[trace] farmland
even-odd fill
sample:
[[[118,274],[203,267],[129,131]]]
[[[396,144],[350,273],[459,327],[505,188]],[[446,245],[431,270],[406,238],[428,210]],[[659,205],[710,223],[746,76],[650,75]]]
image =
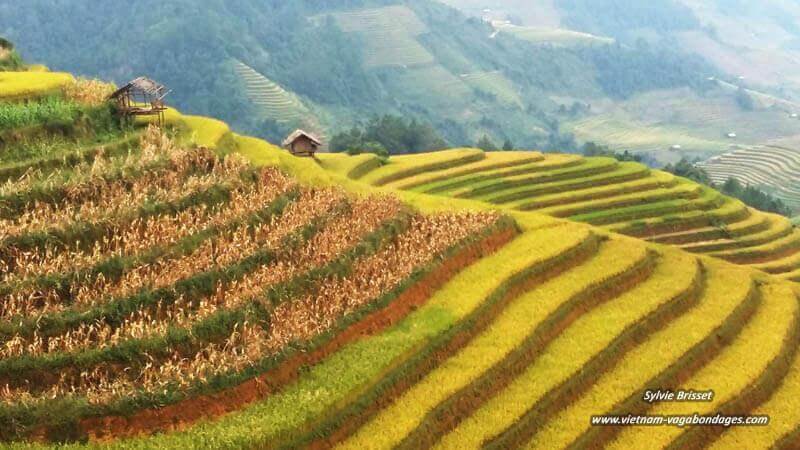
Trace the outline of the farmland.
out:
[[[0,440],[10,448],[232,448],[497,448],[632,447],[656,438],[661,445],[721,446],[753,441],[762,449],[779,442],[790,449],[800,431],[800,418],[793,407],[800,379],[798,277],[800,238],[787,219],[755,211],[708,188],[634,163],[572,155],[532,152],[487,153],[467,148],[389,158],[386,164],[371,155],[318,154],[318,160],[297,158],[265,141],[235,134],[221,121],[169,111],[164,131],[143,121],[128,127],[106,120],[108,112],[76,92],[94,85],[83,83],[56,90],[43,85],[24,103],[2,103],[10,118],[4,131],[8,152],[0,161]],[[589,427],[590,414],[692,413],[695,404],[649,404],[639,401],[644,390],[655,388],[715,389],[717,396],[701,412],[771,414],[775,427],[688,428]],[[61,127],[44,126],[52,115],[63,118]],[[78,108],[93,114],[62,114]]]
[[[567,29],[536,26],[519,26],[503,24],[495,27],[501,32],[510,34],[520,39],[539,44],[547,44],[559,46],[602,45],[612,44],[614,40],[610,38],[602,37]]]
[[[790,148],[774,146],[760,146],[753,148],[739,150],[714,157],[696,165],[706,171],[714,182],[723,183],[730,178],[735,178],[743,184],[760,187],[769,191],[793,208],[800,208],[800,186],[797,181],[800,174],[800,152]]]
[[[367,44],[365,62],[368,67],[391,66],[411,66],[434,62],[433,56],[416,40],[417,36],[427,32],[427,27],[416,15],[412,10],[405,6],[398,5],[374,9],[368,9],[352,12],[337,13],[332,15],[345,32],[356,33],[362,36]]]
[[[705,87],[706,91],[702,96],[687,89],[657,90],[637,95],[616,104],[602,106],[602,112],[572,121],[566,126],[581,140],[603,143],[617,149],[649,153],[661,162],[673,162],[683,157],[704,159],[750,147],[757,147],[790,138],[796,135],[798,119],[789,113],[797,108],[781,105],[777,99],[770,102],[762,102],[755,92],[749,94],[755,105],[752,111],[742,110],[734,99],[738,87],[719,81],[707,81]],[[727,137],[729,133],[735,134],[735,138]],[[681,148],[672,149],[676,144]]]
[[[360,176],[364,182],[422,193],[481,201],[511,210],[532,211],[590,224],[657,243],[674,245],[694,253],[707,254],[739,264],[749,265],[787,279],[800,281],[800,234],[793,227],[789,219],[757,211],[706,187],[637,164],[605,158],[584,158],[568,155],[528,153],[487,153],[482,156],[465,149],[451,153],[445,152],[398,158],[386,165]]]

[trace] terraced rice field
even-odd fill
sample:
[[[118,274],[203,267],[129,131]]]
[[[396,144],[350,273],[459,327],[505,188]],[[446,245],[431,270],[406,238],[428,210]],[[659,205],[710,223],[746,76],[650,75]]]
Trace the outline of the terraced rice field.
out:
[[[237,61],[235,67],[237,72],[244,82],[250,99],[258,106],[266,117],[281,122],[288,122],[300,120],[303,116],[308,114],[308,110],[297,97],[244,63]]]
[[[406,70],[391,73],[387,76],[393,77],[392,82],[396,84],[399,91],[403,92],[403,96],[411,101],[427,105],[444,110],[449,107],[460,106],[466,110],[474,106],[470,100],[474,98],[472,88],[460,77],[452,73],[440,64],[433,63],[410,67]]]
[[[204,149],[182,148],[151,127],[134,153],[60,168],[45,175],[9,180],[1,189],[3,241],[0,311],[0,378],[2,382],[2,439],[16,439],[36,433],[58,433],[66,420],[82,435],[99,435],[120,428],[119,420],[133,426],[153,415],[155,408],[170,405],[176,410],[191,401],[230,388],[303,356],[298,351],[320,351],[340,331],[386,306],[411,283],[481,237],[513,233],[513,227],[493,213],[421,216],[391,198],[350,196],[338,189],[303,187],[273,168],[253,168],[236,155],[220,158]]]
[[[247,96],[257,108],[262,116],[280,123],[289,124],[306,129],[317,134],[322,137],[326,137],[326,132],[320,124],[318,119],[297,95],[286,90],[254,69],[240,61],[235,61],[235,69],[245,85]]]
[[[691,158],[697,155],[709,155],[722,153],[728,151],[730,143],[723,138],[713,138],[698,134],[690,129],[667,123],[643,123],[635,120],[625,113],[589,117],[568,124],[567,128],[582,141],[586,142],[591,141],[609,144],[621,150],[642,151],[657,153],[666,153],[673,145],[678,144],[682,146],[681,153],[674,155],[679,159],[681,155]]]
[[[615,41],[611,38],[598,36],[590,34],[562,28],[554,28],[534,26],[518,26],[507,24],[503,24],[495,27],[501,32],[510,34],[520,39],[539,44],[543,44],[572,47],[572,46],[605,45],[613,44]]]
[[[636,163],[623,163],[607,158],[587,158],[571,155],[507,152],[482,154],[466,149],[456,151],[396,158],[384,166],[354,177],[367,183],[415,192],[476,200],[513,210],[533,211],[594,225],[658,243],[673,244],[689,252],[707,254],[739,264],[749,265],[787,279],[800,281],[800,235],[788,219],[756,211],[713,190]]]
[[[470,148],[396,158],[382,166],[371,156],[322,155],[319,161],[297,158],[261,140],[234,135],[222,122],[171,112],[169,123],[181,125],[167,133],[150,126],[110,138],[109,150],[58,147],[50,157],[0,161],[0,384],[0,446],[11,449],[78,448],[370,448],[647,448],[654,444],[674,448],[796,448],[800,437],[800,415],[795,401],[800,387],[800,287],[778,277],[797,270],[796,231],[780,217],[757,213],[704,188],[636,164],[532,152],[485,153]],[[590,417],[600,414],[770,414],[769,427],[637,427],[591,426]],[[647,404],[641,400],[646,389],[714,389],[712,402]],[[640,232],[643,225],[657,244],[606,231],[617,227]]]
[[[498,71],[481,72],[461,74],[460,78],[471,87],[494,95],[501,101],[506,104],[522,107],[522,103],[519,94],[511,81]]]
[[[706,171],[714,182],[721,184],[731,178],[738,179],[742,184],[765,188],[793,208],[800,208],[800,152],[788,148],[764,146],[740,150],[714,157],[696,165]]]
[[[358,10],[350,12],[337,13],[332,15],[343,30],[349,33],[356,33],[363,37],[366,45],[365,65],[369,67],[394,66],[405,67],[433,63],[434,59],[433,55],[417,41],[417,36],[427,32],[427,27],[417,16],[414,11],[405,6],[398,5],[379,8]]]

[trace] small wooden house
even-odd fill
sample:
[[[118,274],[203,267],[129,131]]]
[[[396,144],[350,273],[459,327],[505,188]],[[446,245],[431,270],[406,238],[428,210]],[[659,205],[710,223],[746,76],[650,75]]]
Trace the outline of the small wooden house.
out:
[[[322,145],[321,140],[312,134],[298,129],[292,133],[283,141],[282,146],[293,155],[303,157],[313,157]]]
[[[161,127],[164,123],[164,113],[167,109],[163,100],[169,93],[166,87],[146,77],[140,77],[131,81],[110,95],[110,99],[115,100],[120,114],[126,119],[130,120],[135,116],[158,116],[158,122]]]

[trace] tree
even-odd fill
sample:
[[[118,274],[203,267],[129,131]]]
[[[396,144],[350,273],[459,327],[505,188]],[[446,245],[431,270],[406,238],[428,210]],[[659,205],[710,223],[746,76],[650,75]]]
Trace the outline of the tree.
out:
[[[707,172],[702,169],[697,167],[685,158],[682,158],[679,162],[674,165],[673,164],[669,164],[662,169],[666,171],[682,177],[687,178],[696,182],[710,186],[714,185],[713,184]]]
[[[347,131],[334,135],[330,142],[331,152],[361,152],[364,147],[389,154],[415,153],[436,150],[446,147],[447,144],[434,128],[427,124],[421,123],[414,119],[408,120],[398,116],[386,115],[379,117],[374,117],[362,128],[354,127]]]
[[[24,68],[24,64],[19,54],[14,50],[14,46],[12,42],[0,36],[0,71],[12,71],[21,70]]]
[[[356,155],[364,153],[371,153],[375,154],[380,157],[385,158],[389,156],[388,150],[381,144],[377,142],[367,142],[359,147],[352,147],[347,149],[346,152],[350,155]]]
[[[753,186],[744,186],[741,182],[734,178],[729,178],[726,182],[721,185],[714,185],[707,173],[702,169],[698,168],[684,158],[675,165],[670,164],[664,167],[665,171],[681,176],[717,189],[727,195],[738,199],[750,206],[760,210],[783,215],[788,217],[792,217],[792,211],[783,201]]]
[[[483,135],[483,137],[477,142],[476,147],[485,151],[496,151],[499,149],[492,140],[487,135]]]
[[[329,146],[331,151],[336,153],[349,151],[351,149],[360,147],[363,142],[363,132],[355,126],[348,131],[335,135],[331,140]]]
[[[502,149],[505,151],[510,151],[514,150],[514,145],[510,139],[506,139],[503,145]]]
[[[634,154],[626,150],[622,153],[612,151],[609,147],[597,144],[591,141],[584,144],[583,151],[584,156],[591,157],[612,157],[620,161],[627,162],[642,162],[642,158],[641,155]]]
[[[760,210],[780,214],[789,217],[793,216],[789,207],[783,203],[783,201],[755,187],[749,185],[745,186],[735,178],[729,178],[721,187],[721,191],[726,194],[741,200],[746,204]]]

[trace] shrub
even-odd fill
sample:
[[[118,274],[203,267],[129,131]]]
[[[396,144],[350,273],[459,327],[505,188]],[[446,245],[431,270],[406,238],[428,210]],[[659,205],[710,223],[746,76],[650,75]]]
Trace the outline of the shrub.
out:
[[[372,141],[364,143],[361,147],[349,147],[346,151],[350,156],[357,155],[364,153],[372,153],[382,158],[388,158],[389,154],[388,150],[381,144],[377,142]]]

